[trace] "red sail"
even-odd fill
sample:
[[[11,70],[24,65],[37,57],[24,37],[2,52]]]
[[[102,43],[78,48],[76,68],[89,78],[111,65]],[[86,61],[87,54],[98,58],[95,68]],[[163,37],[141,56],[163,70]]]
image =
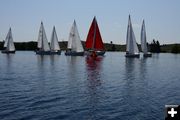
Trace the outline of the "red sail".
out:
[[[103,50],[104,50],[104,46],[101,36],[99,28],[95,17],[94,18],[90,27],[86,41],[86,45],[85,43],[86,49]]]

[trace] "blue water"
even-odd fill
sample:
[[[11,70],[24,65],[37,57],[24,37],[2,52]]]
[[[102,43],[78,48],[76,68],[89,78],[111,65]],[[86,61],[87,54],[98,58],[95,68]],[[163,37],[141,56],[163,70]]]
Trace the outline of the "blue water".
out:
[[[153,54],[152,58],[143,59],[143,58],[128,59],[124,57],[125,53],[117,52],[107,52],[105,57],[99,58],[95,61],[88,59],[85,57],[65,57],[63,52],[61,56],[38,56],[33,52],[18,52],[14,55],[8,55],[0,54],[0,120],[163,120],[165,115],[165,104],[180,104],[180,55],[170,54]]]

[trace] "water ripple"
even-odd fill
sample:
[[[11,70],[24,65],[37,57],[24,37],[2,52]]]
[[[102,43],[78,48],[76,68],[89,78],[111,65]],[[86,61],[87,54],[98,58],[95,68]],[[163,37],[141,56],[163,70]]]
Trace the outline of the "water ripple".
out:
[[[31,52],[18,52],[12,56],[2,56],[0,63],[0,67],[2,67],[0,75],[0,120],[18,120],[22,119],[29,120],[72,120],[116,120],[120,119],[125,120],[155,120],[164,119],[164,104],[180,104],[180,93],[179,80],[180,76],[179,71],[180,67],[179,56],[174,57],[173,54],[163,54],[155,55],[151,58],[145,59],[141,58],[139,59],[127,59],[124,57],[124,53],[117,52],[109,53],[107,52],[106,56],[95,60],[87,59],[84,57],[67,57],[63,55],[51,57],[49,56],[40,57]]]

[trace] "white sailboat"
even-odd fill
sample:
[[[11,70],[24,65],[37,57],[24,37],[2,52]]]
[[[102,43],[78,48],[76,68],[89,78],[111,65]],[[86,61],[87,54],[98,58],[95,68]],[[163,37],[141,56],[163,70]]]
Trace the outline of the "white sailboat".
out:
[[[83,56],[84,55],[84,51],[80,38],[77,27],[75,20],[74,21],[69,34],[69,38],[67,48],[67,52],[66,50],[65,55],[76,56]]]
[[[61,53],[60,47],[58,42],[58,38],[56,32],[55,27],[54,25],[52,33],[50,46],[51,54],[56,54],[60,55]]]
[[[145,23],[143,19],[143,21],[141,31],[141,47],[143,54],[144,57],[151,57],[152,55],[152,54],[148,52],[147,44],[146,37]]]
[[[135,36],[132,26],[130,15],[129,16],[128,25],[127,30],[126,45],[126,53],[125,57],[140,57],[139,50],[137,45]]]
[[[11,53],[15,53],[15,48],[13,40],[11,28],[10,28],[5,40],[4,46],[4,50],[0,51],[3,53],[7,53],[7,54]]]
[[[43,24],[43,22],[41,22],[41,25],[39,30],[38,41],[38,46],[37,44],[38,50],[37,49],[36,54],[43,55],[50,55],[51,51],[50,53],[50,48],[48,42],[45,31]]]

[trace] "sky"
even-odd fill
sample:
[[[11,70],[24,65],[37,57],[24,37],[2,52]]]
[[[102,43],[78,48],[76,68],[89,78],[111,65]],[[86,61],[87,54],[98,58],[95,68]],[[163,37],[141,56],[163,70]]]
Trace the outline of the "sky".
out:
[[[9,27],[13,28],[12,29],[13,38],[15,42],[20,42],[37,41],[39,29],[41,21],[43,21],[47,37],[49,41],[52,33],[53,26],[55,25],[59,41],[68,41],[69,32],[75,18],[77,25],[78,29],[81,39],[85,41],[88,33],[89,28],[94,16],[96,16],[102,37],[104,42],[109,43],[112,41],[116,44],[125,44],[126,40],[127,29],[128,19],[128,15],[130,14],[136,38],[137,43],[140,43],[140,35],[141,27],[143,19],[145,20],[147,39],[148,42],[152,42],[153,39],[158,40],[161,44],[180,43],[180,6],[180,0],[0,0],[0,41],[4,40],[7,34]]]

